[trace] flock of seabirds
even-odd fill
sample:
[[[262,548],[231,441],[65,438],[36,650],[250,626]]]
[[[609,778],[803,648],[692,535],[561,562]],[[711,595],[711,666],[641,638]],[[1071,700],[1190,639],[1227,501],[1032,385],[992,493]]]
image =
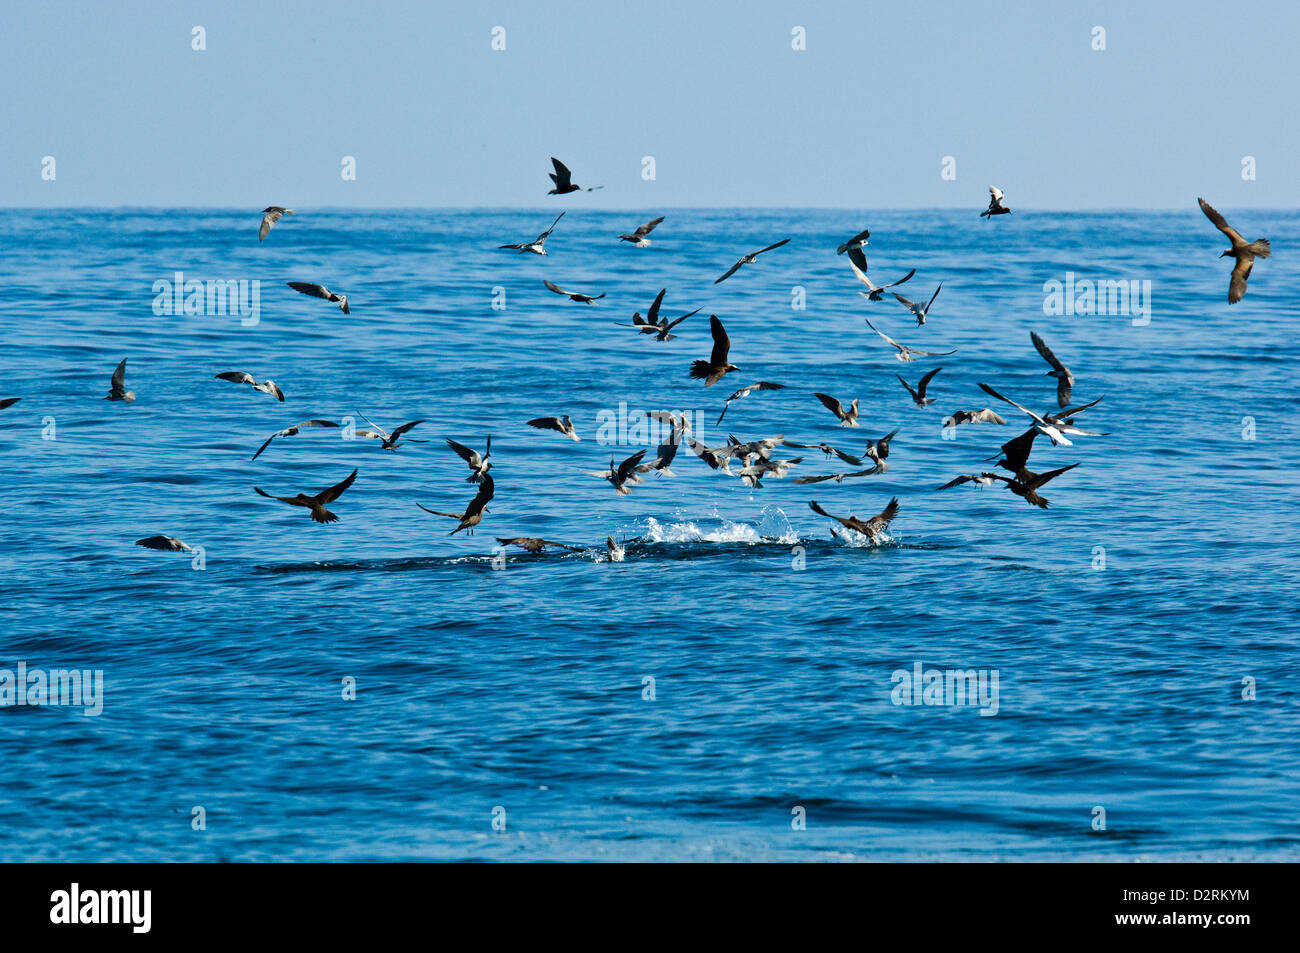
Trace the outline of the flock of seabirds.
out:
[[[694,438],[688,416],[652,410],[646,414],[669,432],[649,461],[646,448],[589,475],[606,480],[623,496],[651,472],[668,477],[682,445],[712,469],[740,479],[749,487],[760,487],[764,478],[782,479],[803,457],[775,458],[777,448],[814,449],[859,470],[793,478],[795,484],[837,481],[884,473],[896,430],[867,443],[862,454],[853,454],[825,442],[807,444],[776,437],[743,442],[733,435],[721,446],[709,447]],[[985,488],[999,483],[1031,505],[1046,509],[1050,501],[1040,493],[1046,484],[1074,468],[1077,463],[1038,473],[1027,466],[1036,439],[1042,434],[1054,445],[1072,446],[1071,436],[1106,436],[1080,426],[1076,418],[1102,401],[1103,397],[1072,405],[1075,376],[1038,333],[1031,331],[1031,341],[1055,380],[1056,407],[1037,412],[981,382],[983,392],[1025,415],[1030,423],[1024,432],[1002,444],[994,469],[959,475],[936,489],[943,490],[967,484]],[[445,444],[464,461],[477,492],[461,512],[438,511],[416,504],[427,513],[458,522],[449,535],[474,533],[495,493],[489,436],[482,452],[448,438]],[[1255,259],[1271,256],[1267,238],[1248,242],[1211,205],[1198,198],[1200,209],[1228,239],[1231,246],[1219,256],[1235,258],[1229,284],[1228,303],[1241,301]],[[881,543],[900,508],[896,496],[878,513],[866,519],[834,515],[810,499],[810,509],[835,523],[830,532],[854,543]],[[730,339],[719,317],[710,314],[711,354],[690,363],[688,375],[709,388],[739,368],[730,362]],[[863,248],[870,243],[867,228],[836,247],[865,289],[859,293],[872,302],[885,301],[885,292],[911,280],[916,270],[881,286],[872,282]],[[356,481],[356,468],[343,481],[318,492],[279,497],[255,486],[255,492],[266,498],[307,509],[312,520],[326,525],[340,518],[327,508]],[[671,331],[701,309],[672,319],[660,313],[666,289],[660,291],[644,316],[635,311],[628,326],[663,343],[677,338]],[[389,431],[360,415],[371,426],[354,431],[357,438],[378,440],[383,450],[395,450],[423,419],[406,422]],[[990,407],[956,410],[943,421],[946,427],[974,424],[1006,425],[1007,421]],[[900,363],[951,355],[955,350],[929,351],[899,343],[866,319],[867,326],[894,350]],[[938,400],[928,392],[942,365],[922,373],[914,386],[901,375],[896,375],[915,406],[924,409]],[[859,427],[859,399],[845,403],[830,394],[813,393],[843,427]],[[283,402],[286,397],[278,384],[241,371],[224,371],[215,378],[256,389]],[[497,537],[502,546],[518,546],[535,555],[550,547],[586,553],[587,549],[536,537]],[[570,415],[530,418],[527,425],[581,441]],[[343,313],[350,313],[348,298],[317,283],[294,281],[287,284],[300,293],[338,304]],[[554,157],[550,196],[598,189],[574,184],[571,171]],[[275,439],[299,434],[303,429],[340,427],[334,420],[308,419],[271,434],[251,457],[256,460]],[[888,293],[923,326],[942,288],[942,281],[927,300],[915,302],[892,290]],[[547,256],[546,241],[564,217],[564,211],[533,241],[499,245],[500,249]],[[779,382],[755,381],[729,394],[716,421],[720,425],[732,403],[756,393],[787,388]],[[114,370],[107,401],[132,402],[137,395],[126,387],[126,358]],[[719,284],[792,239],[786,238],[743,256],[713,283]],[[640,248],[651,245],[650,233],[665,219],[661,215],[616,238]],[[176,537],[157,535],[138,540],[136,544],[153,550],[190,551],[194,548]],[[264,241],[275,224],[295,210],[279,206],[264,208],[258,239]],[[980,216],[990,218],[1011,213],[999,188],[990,187],[990,203]],[[587,305],[606,296],[566,290],[546,279],[546,289]],[[624,560],[625,547],[608,535],[605,548],[610,562]],[[0,410],[12,406],[22,398],[0,398]]]

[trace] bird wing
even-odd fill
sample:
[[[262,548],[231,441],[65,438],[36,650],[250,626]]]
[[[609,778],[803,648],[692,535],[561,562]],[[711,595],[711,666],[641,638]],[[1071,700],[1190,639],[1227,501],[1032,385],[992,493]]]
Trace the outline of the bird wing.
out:
[[[727,333],[721,322],[716,315],[710,315],[710,322],[711,333],[714,342],[711,357],[711,364],[716,368],[724,367],[729,363],[728,359],[730,343]]]
[[[999,424],[1005,424],[1006,420],[989,408],[984,408],[970,414],[971,419],[983,422],[989,422]]]
[[[824,406],[838,417],[842,418],[846,415],[840,400],[824,393],[816,392],[814,394]]]
[[[111,386],[114,391],[121,391],[125,389],[124,381],[127,359],[123,359],[116,368],[111,379]]]
[[[750,255],[753,257],[768,251],[781,247],[786,244],[792,239],[787,238],[758,250]]]
[[[308,505],[297,499],[292,497],[283,497],[270,494],[260,488],[255,486],[254,488],[257,493],[267,498],[270,498],[291,505]]]
[[[815,512],[825,517],[833,520],[848,528],[853,528],[849,522],[842,518],[833,515],[824,510],[816,501],[809,501],[810,508]]]
[[[942,367],[938,367],[925,374],[920,380],[918,386],[919,397],[924,398],[928,384],[937,373],[942,370]]]
[[[287,282],[288,286],[301,293],[312,296],[329,300],[332,293],[326,288],[320,284],[294,281],[295,282]]]
[[[625,482],[641,462],[647,451],[643,449],[625,460],[618,466],[616,475],[619,482]]]
[[[571,294],[548,280],[544,280],[544,284],[547,289],[557,294],[568,296]]]
[[[1202,211],[1223,234],[1228,237],[1234,248],[1248,244],[1240,234],[1227,223],[1226,219],[1203,199],[1198,197],[1198,203]]]
[[[667,322],[660,326],[665,333],[681,323],[681,322],[697,313],[702,309],[697,308],[697,309],[670,322]]]
[[[875,290],[882,290],[899,285],[906,282],[912,278],[915,273],[914,267],[909,273],[899,280],[889,283]]]
[[[915,389],[900,375],[896,375],[896,377],[909,393],[915,401],[920,399],[923,395]],[[924,386],[924,379],[922,383],[922,389]]]
[[[665,219],[661,216],[646,223],[638,227],[633,233],[634,237],[642,238],[650,233],[659,224]]]
[[[558,223],[560,219],[564,216],[565,212],[562,211],[556,218],[549,228],[539,235],[534,244],[538,244],[543,243]],[[519,246],[501,246],[504,247],[521,247]]]
[[[994,204],[999,204],[1003,201],[1004,195],[1000,189],[990,186],[989,191],[991,195],[991,206]]]
[[[1067,466],[1035,475],[1029,480],[1024,482],[1024,486],[1029,489],[1034,489],[1040,487],[1056,477],[1078,466],[1079,462]]]
[[[181,540],[163,535],[158,535],[135,541],[137,545],[154,550],[167,551],[190,551],[191,547],[181,541]]]
[[[942,282],[940,282],[935,292],[924,309],[928,312],[933,303],[936,298],[942,287]]]
[[[421,504],[417,503],[418,507],[428,513],[441,516],[453,518],[459,520],[464,519],[464,514],[442,512],[429,509]]]
[[[892,338],[875,328],[871,323],[869,319],[864,319],[870,328],[890,344],[896,348],[903,350],[902,346]]]
[[[570,170],[561,161],[554,157],[550,157],[556,172],[550,176],[558,188],[570,185],[572,176]]]
[[[1035,332],[1031,330],[1031,339],[1038,353],[1057,371],[1066,371],[1067,369],[1046,344],[1044,340]]]
[[[447,445],[455,452],[472,468],[476,469],[482,464],[482,459],[477,451],[448,438],[446,441]]]
[[[1247,288],[1247,281],[1253,266],[1253,257],[1242,256],[1238,258],[1231,274],[1228,300],[1230,304],[1239,302],[1243,297]]]
[[[1102,400],[1105,395],[1102,396],[1088,403],[1064,409],[1056,416],[1061,419],[1068,418],[1075,414],[1079,413],[1094,406]]]
[[[1014,406],[1041,424],[1045,424],[1044,419],[1034,412],[1014,401],[1000,394],[988,385],[983,383],[979,383],[979,387],[992,396]]]
[[[327,489],[320,492],[315,498],[318,503],[323,504],[331,502],[339,497],[346,489],[352,485],[358,473],[358,469],[354,469],[350,475],[339,483]]]
[[[727,272],[714,281],[715,284],[720,283],[731,276],[746,262],[742,259],[736,262]]]
[[[659,292],[654,301],[648,310],[646,317],[648,323],[655,325],[659,324],[658,315],[666,291],[666,287]]]
[[[892,293],[895,298],[902,304],[910,310],[914,310],[916,306],[913,302],[897,293]]]
[[[861,466],[862,462],[861,458],[844,452],[832,447],[832,450],[835,455],[845,462],[855,466]]]
[[[847,250],[850,265],[857,277],[873,291],[881,290],[867,277],[868,262],[860,247],[851,245]]]
[[[893,498],[882,512],[868,520],[866,524],[870,535],[883,532],[898,513],[899,507],[897,498]]]
[[[251,375],[246,372],[240,371],[232,371],[230,372],[223,372],[215,375],[215,378],[237,383],[250,384],[256,384],[256,379]]]
[[[526,421],[526,424],[541,429],[548,429],[561,430],[559,418],[549,417],[536,418]]]
[[[406,423],[394,429],[389,439],[394,439],[400,436],[425,420],[421,419]]]
[[[977,478],[973,475],[961,475],[951,480],[945,484],[935,489],[942,490],[961,485],[967,482],[973,482]]]

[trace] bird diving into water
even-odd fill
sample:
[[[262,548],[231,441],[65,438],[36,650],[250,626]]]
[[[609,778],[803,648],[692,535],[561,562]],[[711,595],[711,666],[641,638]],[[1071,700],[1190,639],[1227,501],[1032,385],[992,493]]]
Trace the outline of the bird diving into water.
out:
[[[826,511],[815,501],[809,501],[810,508],[815,512],[839,523],[846,528],[867,537],[872,544],[878,543],[885,537],[888,527],[899,511],[898,498],[892,498],[883,511],[867,520],[862,520],[852,516],[838,517]]]
[[[1206,216],[1230,240],[1231,246],[1218,257],[1234,257],[1235,264],[1231,273],[1228,300],[1229,304],[1238,303],[1247,291],[1247,281],[1250,275],[1256,258],[1269,258],[1271,254],[1269,239],[1262,238],[1249,243],[1233,228],[1229,226],[1225,218],[1201,198],[1198,197],[1198,204]]]
[[[127,359],[123,359],[117,367],[112,376],[110,390],[108,395],[104,399],[114,401],[133,402],[136,397],[134,391],[126,390],[124,382]]]
[[[554,430],[568,437],[576,442],[581,440],[569,415],[542,417],[527,420],[526,425],[536,428]]]

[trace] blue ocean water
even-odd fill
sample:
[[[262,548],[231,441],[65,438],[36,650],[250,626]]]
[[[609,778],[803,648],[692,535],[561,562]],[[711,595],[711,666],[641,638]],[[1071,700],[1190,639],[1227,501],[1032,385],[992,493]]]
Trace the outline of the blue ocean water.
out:
[[[1300,839],[1297,567],[1296,257],[1300,212],[1219,209],[1249,237],[1269,236],[1276,257],[1257,264],[1246,300],[1229,308],[1222,238],[1199,212],[1020,212],[989,222],[970,213],[672,209],[642,250],[614,239],[659,211],[587,212],[578,199],[530,210],[400,211],[298,210],[259,244],[255,210],[9,210],[0,217],[1,397],[23,398],[0,414],[6,475],[1,532],[0,668],[102,670],[102,713],[34,705],[0,707],[0,860],[793,860],[1296,859]],[[589,474],[639,448],[597,441],[598,419],[621,410],[698,411],[697,436],[707,445],[779,435],[861,453],[865,441],[899,427],[885,474],[808,486],[771,478],[754,490],[681,451],[669,477],[648,476],[625,497]],[[977,472],[1028,419],[978,390],[980,380],[1037,410],[1054,409],[1054,384],[1028,337],[1036,329],[1075,373],[1078,400],[1104,399],[1080,420],[1110,435],[1034,445],[1033,469],[1081,464],[1049,485],[1045,512],[999,488],[934,490],[957,474]],[[260,281],[256,324],[232,316],[155,314],[155,286],[181,271],[187,279]],[[997,670],[998,707],[894,704],[895,672],[922,669]],[[1044,314],[1045,281],[1149,280],[1150,316]],[[892,300],[868,303],[835,245],[869,223],[871,276],[881,283],[918,269],[902,292],[916,301],[944,286],[923,328]],[[480,448],[491,434],[496,495],[474,537],[416,507],[459,512],[475,491],[444,437]],[[279,439],[252,462],[265,437],[300,420],[365,416],[386,427],[423,418],[396,452],[322,428]],[[868,547],[834,539],[809,499],[837,514],[876,514],[893,496],[901,503],[887,543]],[[709,356],[708,313],[723,319],[739,370],[709,389],[686,376],[690,361]],[[331,526],[253,492],[317,492],[356,469]],[[666,287],[666,315],[702,308],[662,344],[621,325]],[[496,537],[527,534],[588,548],[496,557]],[[862,429],[841,428],[812,393],[861,398]],[[898,382],[941,364],[931,408],[916,409]],[[351,314],[285,287],[286,280],[317,281],[349,296]],[[908,345],[957,354],[902,364],[862,319]],[[496,249],[540,232],[567,207],[542,259]],[[213,378],[227,369],[275,379],[286,402]],[[988,405],[1009,422],[942,429],[945,414]],[[133,545],[158,533],[203,547],[202,561]],[[533,416],[571,414],[582,442],[523,426]],[[803,459],[790,476],[855,469],[811,451],[777,450]],[[714,285],[739,255],[790,235],[794,241]],[[740,399],[713,425],[730,391],[759,379],[789,386]],[[122,357],[134,403],[101,400]],[[586,306],[548,293],[541,281],[608,297]],[[603,561],[605,536],[628,541],[626,562]]]

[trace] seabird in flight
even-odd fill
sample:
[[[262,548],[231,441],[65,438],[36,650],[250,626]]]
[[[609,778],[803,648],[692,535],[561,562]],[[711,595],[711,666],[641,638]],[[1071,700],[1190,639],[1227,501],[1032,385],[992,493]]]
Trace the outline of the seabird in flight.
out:
[[[815,501],[809,501],[810,508],[820,515],[836,521],[846,528],[866,536],[873,544],[878,543],[885,534],[891,521],[896,517],[899,509],[897,498],[895,496],[881,513],[864,521],[851,516],[843,518],[828,513]]]
[[[659,445],[656,458],[649,465],[651,469],[658,471],[661,475],[671,477],[675,475],[669,468],[676,455],[678,449],[691,429],[689,419],[685,413],[680,415],[658,411],[647,411],[646,416],[661,424],[667,424],[670,429],[668,434]]]
[[[635,247],[645,247],[652,244],[651,240],[646,237],[658,224],[665,220],[662,215],[636,228],[632,234],[620,234],[617,236],[620,240],[634,243]]]
[[[1231,274],[1228,300],[1230,304],[1239,302],[1245,294],[1248,280],[1255,258],[1269,258],[1271,254],[1269,239],[1258,239],[1251,243],[1247,243],[1240,233],[1230,226],[1224,217],[1202,199],[1198,197],[1198,202],[1203,212],[1213,223],[1231,242],[1231,247],[1223,252],[1219,257],[1234,257],[1235,264]]]
[[[1068,406],[1074,379],[1070,369],[1060,361],[1036,332],[1031,331],[1031,339],[1039,354],[1052,366],[1053,370],[1046,373],[1046,376],[1051,376],[1057,379],[1057,392],[1058,406],[1064,408]]]
[[[110,392],[104,399],[115,401],[133,402],[136,397],[135,393],[126,389],[124,381],[127,359],[123,359],[117,367],[112,376]]]
[[[744,265],[755,262],[759,254],[781,247],[790,241],[789,237],[778,242],[761,249],[753,253],[747,254],[743,256],[724,274],[719,278],[715,280],[715,284],[720,283],[730,277]]]
[[[551,546],[577,552],[586,552],[583,548],[560,543],[539,538],[529,537],[503,538],[497,537],[498,543],[503,546],[517,545],[532,554],[541,554],[546,546]]]
[[[764,381],[759,381],[737,390],[727,399],[715,425],[720,424],[731,402],[744,398],[754,391],[785,389],[787,385]]]
[[[493,465],[489,460],[491,453],[490,447],[491,441],[490,434],[487,438],[485,452],[481,455],[476,451],[448,437],[447,445],[465,461],[471,472],[465,482],[478,483],[486,475]]]
[[[1084,429],[1074,424],[1072,416],[1099,403],[1104,396],[1086,404],[1064,409],[1055,414],[1049,412],[1040,416],[1022,405],[1002,395],[986,384],[978,384],[986,393],[1012,405],[1033,419],[1038,430],[1049,437],[1053,443],[1069,446],[1073,443],[1064,435],[1108,435]]]
[[[281,389],[272,379],[259,383],[254,376],[242,371],[232,371],[216,374],[215,378],[232,382],[251,385],[254,390],[277,397],[282,402],[286,399]]]
[[[992,460],[1000,456],[996,465],[1008,470],[1017,475],[1018,479],[1025,480],[1032,478],[1032,473],[1025,468],[1035,439],[1040,432],[1035,425],[1023,433],[1002,445],[1001,453],[985,459]]]
[[[264,214],[259,230],[259,242],[265,239],[273,226],[280,220],[282,216],[294,214],[295,210],[277,206],[269,206],[263,210]]]
[[[848,252],[850,264],[858,278],[869,288],[868,292],[858,292],[872,301],[882,300],[883,292],[889,288],[905,283],[913,277],[915,273],[914,267],[907,275],[900,279],[882,286],[878,286],[867,276],[868,264],[864,254],[859,247],[849,247]]]
[[[552,195],[565,194],[576,191],[593,191],[604,187],[602,186],[583,188],[573,183],[571,171],[557,158],[551,157],[554,169],[554,173],[548,173],[555,187],[547,193]]]
[[[902,362],[910,362],[916,360],[914,355],[927,356],[947,356],[957,352],[955,348],[944,352],[932,352],[915,348],[900,344],[890,337],[877,329],[871,323],[869,319],[864,319],[870,328],[892,346],[898,350],[897,359]]]
[[[989,190],[991,197],[989,205],[985,211],[980,213],[980,217],[985,217],[1003,214],[1008,214],[1012,211],[1004,205],[1004,195],[1000,189],[990,186]]]
[[[796,478],[791,482],[802,485],[819,483],[833,480],[839,484],[846,479],[875,475],[883,471],[877,466],[869,469],[843,473],[801,477]]]
[[[935,402],[936,398],[926,396],[927,387],[933,376],[944,368],[938,367],[925,374],[920,380],[917,388],[913,389],[901,375],[896,375],[900,382],[908,390],[916,407],[924,407]]]
[[[537,428],[554,430],[569,437],[576,442],[581,439],[577,434],[569,414],[558,417],[544,417],[536,418],[526,421],[527,425]]]
[[[889,443],[898,433],[900,429],[896,429],[878,440],[868,440],[865,452],[865,456],[874,461],[881,470],[886,468],[885,460],[890,455]]]
[[[390,433],[377,425],[363,414],[358,414],[369,424],[372,429],[361,429],[355,431],[355,436],[368,439],[379,439],[381,443],[381,449],[392,450],[398,446],[401,437],[415,426],[425,421],[421,419],[408,422],[396,428]],[[426,442],[426,441],[410,438],[410,442]]]
[[[494,497],[494,481],[490,474],[484,474],[479,484],[478,490],[475,496],[467,506],[464,513],[450,513],[431,510],[421,504],[416,504],[423,510],[431,514],[455,519],[460,521],[458,527],[447,535],[454,535],[464,529],[468,535],[473,535],[475,526],[479,524],[486,510],[487,503]]]
[[[843,254],[850,249],[859,250],[865,245],[869,244],[868,240],[869,236],[869,229],[864,229],[852,238],[838,246],[836,250],[837,254]],[[866,271],[865,266],[862,271]]]
[[[358,470],[354,469],[350,475],[338,484],[324,490],[313,496],[309,496],[301,492],[292,497],[281,497],[270,494],[255,486],[255,491],[261,495],[287,504],[309,508],[311,519],[319,523],[330,523],[338,520],[338,516],[325,508],[325,504],[329,503],[338,498],[355,480]]]
[[[780,479],[786,476],[790,468],[802,462],[802,457],[778,460],[759,457],[751,462],[747,462],[736,474],[746,485],[752,488],[762,488],[762,477],[771,476],[776,479]]]
[[[944,426],[953,427],[966,423],[992,423],[1005,426],[1006,420],[989,408],[985,408],[977,410],[958,410],[944,420]]]
[[[862,459],[842,451],[827,443],[805,444],[785,441],[783,446],[802,449],[820,449],[829,459],[832,455],[851,465],[862,466]]]
[[[918,326],[924,325],[930,308],[942,287],[942,282],[940,282],[938,287],[927,303],[923,305],[915,303],[897,293],[893,293],[893,296],[911,312],[916,318]]]
[[[193,547],[174,537],[163,535],[150,536],[136,541],[136,545],[154,550],[167,551],[193,551]]]
[[[822,404],[839,418],[841,426],[858,427],[859,398],[854,398],[847,412],[840,400],[824,393],[815,392],[814,396],[818,398]]]
[[[322,285],[314,283],[292,281],[286,283],[296,291],[303,294],[320,298],[332,302],[338,302],[343,313],[349,314],[350,310],[347,297],[333,292]]]
[[[676,335],[669,333],[671,329],[686,319],[699,312],[699,308],[670,322],[666,317],[661,321],[658,314],[666,291],[665,287],[658,294],[644,318],[639,312],[634,312],[631,325],[623,324],[637,328],[642,334],[655,334],[658,341],[668,341],[676,338]]]
[[[726,473],[730,474],[731,447],[711,448],[689,436],[685,439],[689,448],[712,469],[721,470]]]
[[[938,488],[943,489],[959,485],[966,482],[974,482],[984,486],[991,485],[995,479],[1004,482],[1011,491],[1031,504],[1044,509],[1048,508],[1050,500],[1037,494],[1037,489],[1056,477],[1080,464],[1076,463],[1041,474],[1034,474],[1026,471],[1023,479],[1012,479],[997,473],[985,472],[978,475],[963,475]]]
[[[559,295],[566,296],[576,302],[589,304],[596,300],[605,297],[606,293],[593,296],[578,292],[570,292],[563,289],[548,280],[544,280],[544,284],[548,290]]]
[[[705,386],[711,386],[723,377],[726,373],[741,369],[729,362],[729,338],[721,322],[716,315],[710,315],[710,324],[713,343],[711,357],[708,361],[698,360],[692,362],[689,375],[693,379],[705,379]]]
[[[618,495],[628,495],[631,487],[627,484],[641,482],[638,473],[642,459],[647,451],[644,448],[626,459],[621,463],[616,465],[611,458],[609,471],[587,471],[588,475],[597,476],[607,480],[612,483]],[[647,472],[654,467],[648,465],[640,472]]]
[[[332,421],[321,419],[313,419],[304,421],[274,433],[263,443],[251,459],[255,460],[270,444],[277,437],[289,436],[298,434],[301,428],[324,427],[339,427],[339,424]]]
[[[562,211],[555,219],[552,225],[531,242],[526,243],[508,244],[499,245],[498,249],[514,249],[520,253],[529,252],[544,256],[548,254],[545,248],[545,242],[565,213]]]

